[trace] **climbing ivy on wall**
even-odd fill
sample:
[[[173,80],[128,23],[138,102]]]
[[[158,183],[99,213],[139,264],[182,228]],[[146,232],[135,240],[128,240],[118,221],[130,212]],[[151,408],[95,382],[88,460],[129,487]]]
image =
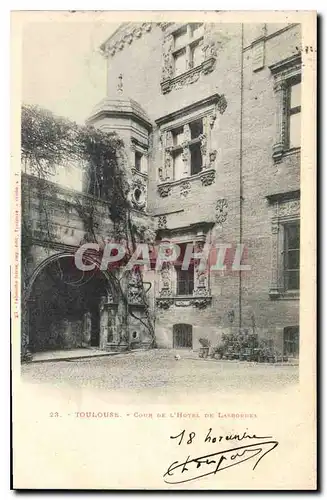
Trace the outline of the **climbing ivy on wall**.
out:
[[[42,187],[42,180],[51,180],[51,176],[55,174],[58,165],[64,166],[73,162],[79,165],[83,170],[84,180],[84,191],[88,194],[104,200],[108,208],[108,215],[114,224],[114,232],[113,237],[118,239],[123,236],[127,244],[127,248],[130,256],[135,249],[137,242],[143,239],[147,228],[138,226],[133,223],[128,195],[130,183],[129,172],[126,166],[126,158],[123,141],[114,133],[107,133],[86,125],[79,125],[65,118],[55,116],[53,113],[38,106],[23,105],[21,119],[21,157],[23,168],[40,180],[38,193],[40,217],[44,224],[48,242],[53,238],[49,222],[50,217],[47,211],[47,201],[50,189],[54,190],[54,198],[56,189],[55,185],[47,186],[47,193]],[[74,200],[75,207],[84,224],[84,229],[89,238],[93,241],[97,241],[96,231],[94,225],[94,204],[86,197],[82,197],[77,193]],[[144,324],[148,329],[154,345],[155,341],[153,321],[150,317],[143,284],[143,302],[148,313],[146,323],[129,310],[127,297],[119,279],[115,273],[111,272],[110,276],[116,288],[116,292],[126,306],[126,316],[130,314]],[[22,238],[22,260],[28,258],[29,249],[33,240],[29,227],[28,214],[24,212],[23,205]]]
[[[107,200],[112,220],[123,218],[128,207],[127,197],[129,182],[128,173],[124,166],[124,143],[115,133],[106,133],[89,126],[79,125],[65,118],[58,117],[49,111],[39,107],[23,105],[21,123],[21,150],[22,162],[28,165],[31,172],[41,178],[48,178],[55,173],[56,167],[73,161],[79,163],[80,167],[84,168],[87,179],[87,190],[89,194],[96,195]]]

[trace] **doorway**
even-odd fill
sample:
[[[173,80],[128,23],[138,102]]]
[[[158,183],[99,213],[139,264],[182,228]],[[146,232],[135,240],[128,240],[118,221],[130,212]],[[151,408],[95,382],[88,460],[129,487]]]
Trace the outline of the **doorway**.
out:
[[[284,330],[284,354],[290,357],[297,358],[299,357],[299,326],[297,325],[298,326],[293,326],[285,327]]]
[[[188,324],[177,324],[173,325],[173,348],[187,348],[191,349],[193,345],[192,325]]]

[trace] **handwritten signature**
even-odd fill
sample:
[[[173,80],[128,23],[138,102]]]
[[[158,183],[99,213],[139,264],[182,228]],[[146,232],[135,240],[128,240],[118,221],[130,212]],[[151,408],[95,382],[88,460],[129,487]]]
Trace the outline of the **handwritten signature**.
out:
[[[269,453],[279,445],[278,441],[274,440],[265,440],[255,443],[222,450],[212,453],[194,458],[189,455],[183,462],[175,461],[169,466],[163,477],[165,482],[169,484],[180,484],[211,475],[221,471],[240,464],[256,457],[253,470],[257,467],[258,463]]]

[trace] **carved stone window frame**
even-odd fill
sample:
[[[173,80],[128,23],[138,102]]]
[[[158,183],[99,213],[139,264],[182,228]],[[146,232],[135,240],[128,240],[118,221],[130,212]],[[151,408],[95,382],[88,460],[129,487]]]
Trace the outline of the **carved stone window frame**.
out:
[[[177,307],[186,307],[193,306],[199,309],[205,308],[211,304],[212,298],[210,287],[210,267],[208,262],[205,270],[199,269],[199,262],[197,261],[194,266],[194,287],[192,295],[177,295],[177,290],[176,269],[172,262],[164,265],[159,278],[159,293],[156,299],[156,304],[158,308],[167,309],[174,304]],[[193,243],[195,252],[202,253],[206,240],[208,228],[201,230],[197,230],[195,236],[170,236],[168,239],[170,243],[177,244],[184,244]],[[163,241],[167,239],[164,237]],[[162,275],[164,273],[164,279]]]
[[[284,283],[284,254],[285,232],[285,225],[300,221],[300,191],[295,191],[287,193],[268,196],[268,201],[272,210],[271,226],[272,248],[271,281],[269,291],[269,295],[271,299],[299,299],[300,290],[285,290]]]
[[[130,148],[132,154],[131,161],[132,167],[131,169],[133,174],[141,174],[142,177],[148,177],[148,169],[147,167],[147,172],[142,172],[142,171],[135,168],[135,162],[134,164],[135,157],[135,153],[137,152],[141,154],[146,158],[147,158],[147,163],[149,159],[149,149],[148,145],[141,142],[136,139],[137,138],[132,137],[131,139]]]
[[[268,66],[274,78],[274,89],[276,96],[276,141],[273,147],[273,151],[272,155],[275,162],[280,162],[284,156],[300,150],[300,148],[289,148],[289,116],[288,112],[289,106],[289,90],[292,85],[301,82],[301,67],[302,63],[301,58],[301,54],[297,54],[270,66]]]
[[[215,181],[216,173],[216,162],[217,152],[212,146],[213,131],[218,113],[223,114],[227,106],[226,98],[222,95],[215,94],[209,97],[171,114],[156,120],[158,126],[159,138],[159,144],[161,153],[159,162],[158,177],[158,190],[161,197],[170,196],[173,186],[180,185],[180,196],[187,196],[191,189],[191,183],[196,179],[200,179],[203,186],[207,186],[211,184]],[[200,145],[202,156],[202,167],[199,173],[190,175],[191,167],[189,151],[189,147],[192,142],[190,135],[190,124],[201,119],[203,126],[203,132],[196,140]],[[174,179],[173,164],[173,155],[176,148],[173,146],[173,131],[180,128],[183,129],[183,141],[179,147],[183,149],[183,159],[185,167],[183,177],[179,179]]]
[[[188,33],[190,32],[190,26],[197,23],[185,23],[181,24],[175,24],[166,29],[163,42],[163,55],[161,87],[162,94],[165,94],[183,87],[186,85],[191,84],[199,80],[200,76],[210,73],[214,70],[216,63],[219,44],[212,34],[212,23],[203,23],[203,33],[194,39],[190,38],[185,44],[186,58],[189,69],[179,75],[175,75],[175,66],[174,55],[181,50],[181,47],[175,49],[175,37],[178,32],[186,26]],[[190,52],[190,46],[197,42],[201,43],[203,54],[203,59],[202,63],[194,67],[191,63]]]

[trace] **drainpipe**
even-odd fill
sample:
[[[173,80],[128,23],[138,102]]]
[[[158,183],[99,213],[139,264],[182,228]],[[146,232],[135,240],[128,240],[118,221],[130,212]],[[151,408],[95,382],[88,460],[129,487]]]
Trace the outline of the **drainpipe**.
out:
[[[240,159],[239,168],[239,191],[240,213],[239,238],[239,244],[241,245],[243,241],[243,228],[242,224],[243,212],[243,123],[244,87],[244,61],[243,57],[244,39],[244,25],[242,22],[241,27],[241,50],[240,73],[240,125],[239,148],[239,155]],[[242,271],[240,269],[239,274],[239,330],[242,326],[242,274],[241,276]]]

